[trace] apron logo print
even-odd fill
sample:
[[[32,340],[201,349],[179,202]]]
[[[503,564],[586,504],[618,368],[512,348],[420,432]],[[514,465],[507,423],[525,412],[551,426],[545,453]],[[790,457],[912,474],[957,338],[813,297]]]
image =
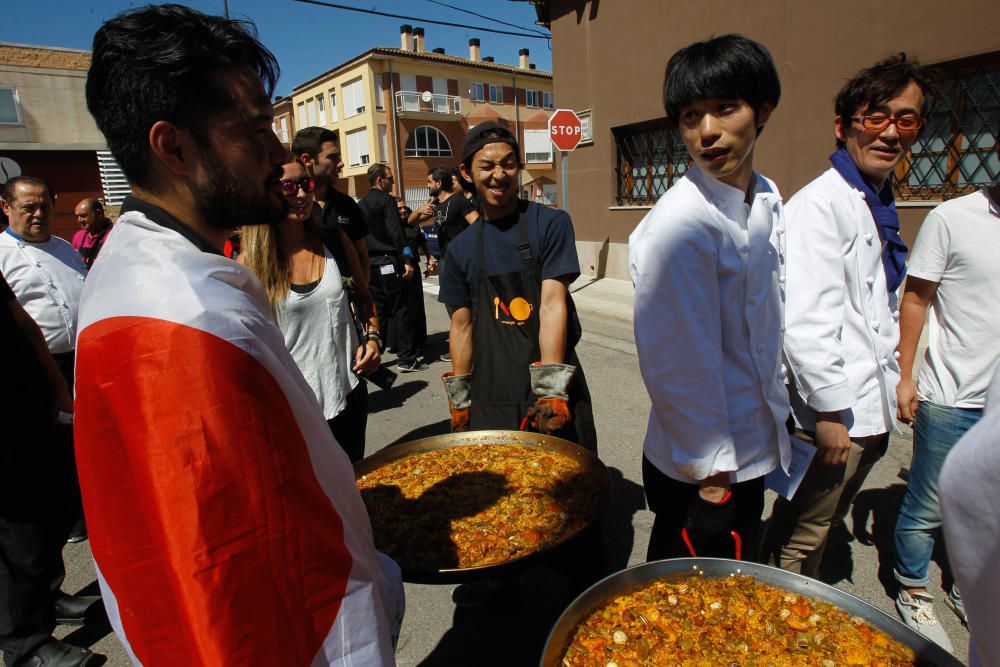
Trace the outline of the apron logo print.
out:
[[[509,305],[504,303],[499,297],[494,297],[493,301],[494,305],[494,318],[504,324],[522,326],[532,313],[534,308],[532,304],[520,297],[516,297],[512,299]],[[506,319],[501,319],[501,314],[505,315]]]

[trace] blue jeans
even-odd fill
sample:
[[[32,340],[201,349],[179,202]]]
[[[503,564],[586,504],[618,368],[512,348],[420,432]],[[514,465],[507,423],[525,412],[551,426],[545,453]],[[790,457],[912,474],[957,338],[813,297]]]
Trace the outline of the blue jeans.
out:
[[[934,545],[934,533],[942,526],[938,490],[939,475],[947,455],[960,438],[981,418],[982,410],[947,407],[921,401],[918,406],[914,423],[914,448],[906,492],[896,523],[894,537],[896,555],[894,573],[897,580],[906,587],[926,587],[929,582],[927,572]]]

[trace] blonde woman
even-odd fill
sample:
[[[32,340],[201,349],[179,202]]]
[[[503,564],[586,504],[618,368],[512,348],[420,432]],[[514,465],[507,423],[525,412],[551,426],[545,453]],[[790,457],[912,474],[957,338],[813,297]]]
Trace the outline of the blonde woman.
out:
[[[353,245],[342,232],[340,240],[361,301],[365,331],[364,340],[360,340],[340,271],[332,253],[324,244],[314,212],[315,179],[310,176],[300,161],[285,164],[281,185],[290,208],[284,220],[276,224],[244,227],[240,261],[254,271],[263,282],[287,347],[316,395],[333,434],[353,462],[364,456],[368,401],[366,383],[359,377],[375,371],[380,366],[380,338],[374,306]]]

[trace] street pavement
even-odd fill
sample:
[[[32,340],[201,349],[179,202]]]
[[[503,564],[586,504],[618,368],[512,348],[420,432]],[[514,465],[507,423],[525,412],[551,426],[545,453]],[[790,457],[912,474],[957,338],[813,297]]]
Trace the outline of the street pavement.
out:
[[[611,472],[614,497],[601,523],[608,572],[643,562],[653,516],[646,510],[641,485],[641,446],[650,404],[641,381],[630,322],[631,285],[623,281],[595,281],[583,277],[573,287],[585,332],[577,350],[590,385],[599,437],[599,454]],[[575,584],[562,574],[565,564],[580,565],[589,542],[577,548],[577,553],[562,554],[560,562],[534,568],[506,579],[485,603],[475,607],[457,607],[452,600],[455,584],[406,584],[407,609],[396,656],[400,667],[474,665],[535,665],[549,628],[572,597]],[[855,502],[846,524],[833,532],[826,554],[821,579],[897,617],[893,606],[892,531],[904,489],[911,448],[909,432],[891,439],[888,454],[877,464]],[[448,431],[448,409],[440,377],[450,367],[436,358],[446,350],[446,312],[434,299],[436,284],[427,280],[425,299],[430,335],[427,348],[428,371],[401,374],[395,386],[387,392],[372,388],[367,436],[367,455],[394,444]],[[125,667],[129,660],[105,621],[99,619],[79,629],[61,628],[60,636],[108,656],[108,665]],[[931,567],[931,591],[938,601],[937,612],[962,662],[967,661],[968,633],[943,602],[941,563],[943,551],[939,550]],[[96,591],[88,544],[66,546],[67,578],[65,591]],[[669,344],[669,322],[664,325],[664,344]],[[157,582],[149,582],[149,595],[156,595]],[[773,498],[769,492],[767,515]]]

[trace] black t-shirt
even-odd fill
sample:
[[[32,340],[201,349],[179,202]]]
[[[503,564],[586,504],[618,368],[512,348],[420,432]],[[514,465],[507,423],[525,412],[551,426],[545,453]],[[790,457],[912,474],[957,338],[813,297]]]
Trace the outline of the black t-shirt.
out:
[[[438,227],[438,237],[441,255],[446,256],[448,244],[469,227],[466,217],[469,213],[476,210],[463,193],[459,192],[452,195],[447,199],[437,204],[434,220]]]
[[[482,216],[450,244],[440,281],[439,302],[458,307],[475,307],[478,268],[477,241],[479,227],[484,225],[484,249],[487,275],[495,275],[520,271],[525,266],[519,250],[518,214],[487,222]],[[519,210],[524,210],[529,244],[543,280],[568,276],[574,280],[580,272],[571,219],[565,211],[544,206],[531,202],[519,201]]]
[[[321,223],[324,234],[329,235],[336,229],[343,229],[351,240],[355,242],[365,238],[369,232],[368,225],[360,207],[353,198],[330,187],[328,190]]]

